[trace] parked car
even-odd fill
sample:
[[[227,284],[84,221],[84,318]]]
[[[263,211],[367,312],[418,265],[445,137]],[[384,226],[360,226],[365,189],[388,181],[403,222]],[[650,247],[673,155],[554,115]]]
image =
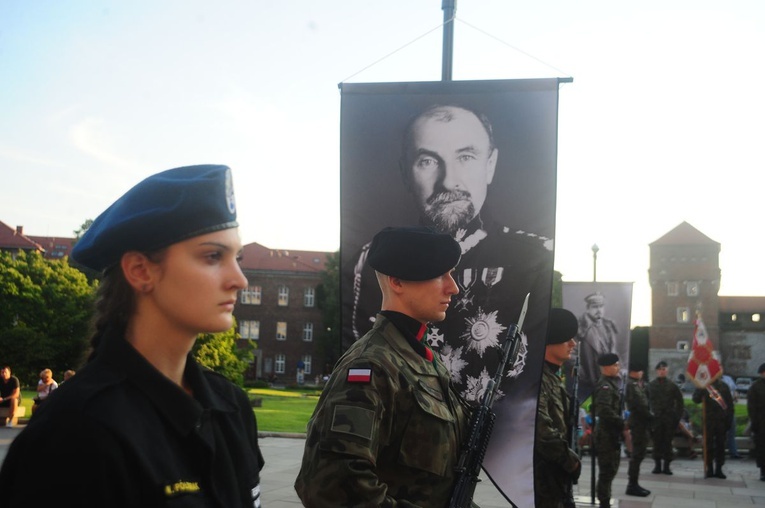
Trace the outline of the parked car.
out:
[[[736,391],[741,395],[746,395],[752,383],[751,379],[747,377],[740,377],[736,379]]]

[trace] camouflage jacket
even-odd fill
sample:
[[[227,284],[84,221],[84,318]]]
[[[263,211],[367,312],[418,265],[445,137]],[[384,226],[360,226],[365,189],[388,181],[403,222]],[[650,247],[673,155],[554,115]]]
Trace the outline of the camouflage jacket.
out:
[[[572,472],[579,466],[579,458],[569,446],[570,405],[569,398],[562,385],[560,377],[547,365],[543,369],[542,379],[538,404],[536,426],[536,443],[535,450],[537,463],[544,462],[559,466],[568,473]]]
[[[596,440],[608,439],[610,438],[618,440],[623,430],[624,426],[621,408],[621,396],[618,377],[611,377],[601,376],[593,392],[592,401],[592,409],[593,415],[597,420],[595,431]]]
[[[443,507],[448,503],[453,487],[455,466],[467,423],[467,411],[449,385],[449,374],[439,361],[429,362],[415,352],[398,329],[384,316],[378,315],[372,330],[354,344],[338,362],[309,423],[302,465],[294,487],[306,507],[331,508],[364,506],[407,507]]]
[[[642,383],[637,380],[632,378],[628,378],[626,387],[625,400],[626,407],[629,411],[628,423],[631,428],[635,428],[648,425],[651,417],[646,389]]]
[[[682,393],[677,385],[666,377],[662,378],[656,378],[651,381],[648,386],[648,392],[650,408],[652,413],[656,419],[674,429],[678,424],[684,411],[684,403]]]
[[[696,389],[693,394],[692,399],[695,403],[702,403],[706,398],[706,424],[708,429],[714,427],[723,428],[727,430],[731,426],[734,416],[734,404],[730,390],[726,384],[719,379],[709,385],[719,392],[725,408],[711,397],[708,389]]]

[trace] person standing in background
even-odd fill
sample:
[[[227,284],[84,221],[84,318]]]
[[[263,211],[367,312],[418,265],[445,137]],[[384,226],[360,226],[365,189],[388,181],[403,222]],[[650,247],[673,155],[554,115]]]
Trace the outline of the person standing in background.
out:
[[[621,440],[624,429],[624,422],[622,415],[619,371],[620,369],[619,357],[612,352],[599,356],[598,361],[601,371],[601,376],[592,394],[592,409],[595,420],[595,447],[599,471],[597,486],[597,497],[601,508],[610,508],[611,488],[612,482],[618,470],[621,452]]]
[[[765,362],[758,367],[758,373],[759,377],[752,383],[747,395],[747,408],[751,426],[752,437],[755,445],[756,459],[756,463],[760,470],[760,481],[765,481]]]
[[[644,497],[649,495],[650,491],[641,487],[638,483],[640,465],[645,456],[649,435],[649,429],[651,417],[647,395],[643,380],[644,367],[631,363],[629,369],[629,376],[627,382],[625,397],[626,408],[629,412],[628,423],[629,431],[631,435],[632,449],[630,456],[628,471],[628,485],[626,489],[626,494],[635,496]]]
[[[655,367],[656,377],[648,384],[648,393],[650,409],[654,417],[652,424],[653,456],[655,464],[652,474],[660,474],[673,475],[669,465],[674,458],[672,440],[683,413],[684,407],[682,392],[668,377],[668,364],[664,361],[659,361]]]

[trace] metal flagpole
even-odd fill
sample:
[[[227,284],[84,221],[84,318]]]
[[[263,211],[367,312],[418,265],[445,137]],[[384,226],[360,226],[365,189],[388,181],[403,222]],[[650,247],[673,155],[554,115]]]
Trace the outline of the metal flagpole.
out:
[[[453,44],[454,20],[457,0],[442,0],[442,9],[444,13],[443,40],[442,63],[442,81],[452,81]]]

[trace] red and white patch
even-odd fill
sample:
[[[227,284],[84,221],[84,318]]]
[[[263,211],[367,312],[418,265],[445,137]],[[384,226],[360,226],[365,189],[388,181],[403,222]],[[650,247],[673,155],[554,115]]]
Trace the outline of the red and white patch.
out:
[[[352,368],[348,370],[347,381],[353,383],[367,383],[371,382],[372,372],[372,368]]]

